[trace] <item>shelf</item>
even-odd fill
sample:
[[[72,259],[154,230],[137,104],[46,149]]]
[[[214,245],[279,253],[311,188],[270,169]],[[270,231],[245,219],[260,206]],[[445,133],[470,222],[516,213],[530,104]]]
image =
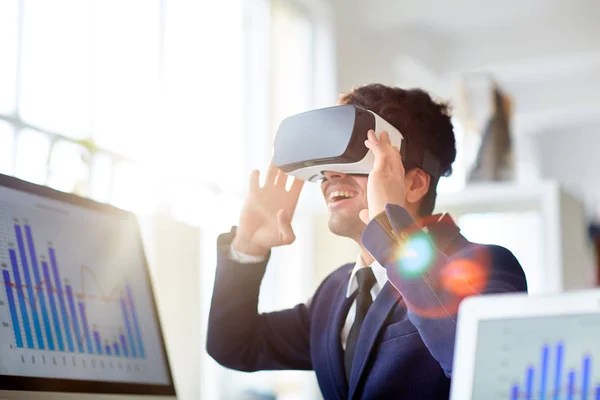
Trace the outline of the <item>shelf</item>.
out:
[[[460,192],[449,194],[440,194],[436,206],[436,212],[448,212],[459,225],[462,216],[469,215],[485,214],[489,215],[506,213],[506,220],[496,219],[502,222],[508,231],[523,236],[523,231],[527,233],[515,243],[514,237],[509,237],[506,241],[513,244],[513,248],[508,247],[519,258],[518,254],[530,262],[523,266],[532,282],[533,293],[548,293],[594,287],[596,280],[593,252],[588,239],[588,225],[583,202],[567,192],[554,181],[542,181],[537,183],[529,184],[506,182],[473,184]],[[489,224],[489,229],[499,229],[497,224]],[[523,218],[519,220],[518,213],[523,213]],[[482,225],[484,222],[486,217],[481,217]],[[537,217],[532,218],[532,211]],[[530,225],[533,220],[536,226]]]

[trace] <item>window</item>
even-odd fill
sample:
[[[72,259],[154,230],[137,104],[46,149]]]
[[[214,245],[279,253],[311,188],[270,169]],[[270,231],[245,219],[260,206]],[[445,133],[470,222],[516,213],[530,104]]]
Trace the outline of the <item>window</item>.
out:
[[[203,249],[213,249],[218,235],[237,223],[251,169],[265,167],[271,157],[273,136],[280,121],[288,115],[331,102],[333,84],[332,37],[327,14],[295,1],[269,0],[225,0],[217,2],[180,2],[168,0],[4,0],[0,2],[0,162],[0,172],[145,214],[160,211],[201,228]],[[230,384],[227,374],[205,355],[202,380],[202,397],[225,398],[228,390],[241,389]],[[207,317],[217,256],[211,250],[201,252],[203,312]],[[274,384],[293,387],[299,383],[294,374],[281,374],[274,380],[270,374],[244,387],[272,388]],[[281,307],[299,294],[278,292],[274,284],[261,298],[264,307]],[[292,270],[301,272],[303,259]],[[295,388],[287,392],[297,396]]]
[[[29,128],[25,128],[20,131],[17,137],[16,170],[17,176],[35,183],[42,184],[46,182],[47,174],[47,160],[50,147],[50,138],[44,133]]]
[[[249,0],[245,3],[244,43],[246,67],[244,85],[246,89],[244,105],[246,126],[246,145],[249,150],[245,155],[244,173],[237,211],[241,208],[247,181],[251,169],[258,168],[264,171],[272,156],[273,140],[280,122],[287,116],[313,108],[332,104],[335,98],[334,85],[333,41],[327,7],[308,6],[302,1],[276,0]],[[309,297],[315,288],[311,268],[310,241],[310,226],[315,190],[320,197],[319,185],[307,185],[296,213],[302,215],[294,219],[297,239],[294,245],[273,249],[270,265],[263,280],[259,301],[259,312],[289,307]],[[318,387],[313,373],[283,371],[255,373],[250,375],[220,368],[209,358],[205,363],[211,367],[207,369],[205,382],[210,382],[211,389],[206,388],[205,397],[227,399],[262,394],[291,399],[318,398]],[[215,254],[207,252],[205,265],[214,270],[204,272],[205,292],[205,313],[208,313],[214,277]],[[228,226],[223,225],[221,232],[236,224],[239,214],[232,211],[234,203],[230,203]],[[214,237],[208,237],[205,245],[214,248]],[[220,221],[226,220],[225,216],[221,216]]]
[[[175,193],[175,208],[179,214],[188,215],[188,219],[212,230],[227,229],[238,220],[227,217],[232,213],[222,213],[234,198],[241,198],[245,182],[245,157],[246,135],[243,110],[244,94],[244,59],[241,0],[228,0],[208,5],[200,2],[168,3],[165,19],[166,30],[164,40],[165,51],[164,70],[164,101],[161,105],[161,111],[166,117],[163,135],[157,144],[162,150],[159,161],[161,170],[170,171],[174,179],[170,183]],[[190,186],[190,182],[203,183]],[[252,140],[261,141],[260,136]]]
[[[13,170],[14,158],[15,139],[14,130],[13,126],[6,122],[7,121],[0,120],[0,173],[5,174],[11,174]]]
[[[125,185],[114,185],[115,175],[131,162],[141,163],[153,147],[146,145],[158,136],[155,105],[159,86],[160,1],[131,1],[60,0],[55,2],[11,0],[0,3],[0,53],[4,56],[0,70],[0,147],[2,152],[1,171],[37,183],[124,206],[135,211],[142,211],[147,202],[119,201],[128,194],[121,187],[130,187],[140,179],[123,173],[130,181]],[[135,20],[137,29],[131,29],[130,23]]]
[[[242,1],[230,0],[211,5],[155,0],[60,0],[53,2],[38,0],[7,0],[0,3],[0,51],[3,61],[0,66],[0,172],[142,213],[151,212],[165,207],[189,223],[223,227],[223,214],[198,207],[202,200],[221,207],[221,196],[238,205],[245,173],[243,102],[244,55],[242,31]],[[220,32],[218,40],[214,40],[214,32]]]
[[[17,0],[5,0],[0,3],[0,53],[2,56],[2,61],[0,64],[0,114],[5,116],[13,114],[15,110],[17,65],[17,60],[18,4]]]
[[[272,130],[274,134],[280,122],[286,117],[293,114],[309,110],[313,102],[313,76],[312,72],[314,64],[313,37],[314,27],[309,15],[298,5],[288,2],[277,1],[273,3],[272,16],[272,87],[273,99],[272,103],[273,111],[272,119],[273,125]]]

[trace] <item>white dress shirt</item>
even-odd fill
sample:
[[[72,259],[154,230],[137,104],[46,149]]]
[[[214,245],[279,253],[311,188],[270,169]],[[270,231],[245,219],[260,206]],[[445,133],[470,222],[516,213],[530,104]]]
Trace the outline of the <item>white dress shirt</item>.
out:
[[[358,282],[356,276],[357,271],[363,268],[371,268],[376,279],[376,282],[373,286],[370,292],[373,300],[374,301],[388,280],[387,271],[375,260],[371,265],[366,266],[360,254],[350,275],[349,282],[346,293],[347,298],[351,297],[358,288]],[[345,351],[347,339],[356,315],[356,300],[354,300],[348,313],[347,317],[340,333],[340,338],[342,347]],[[229,258],[242,264],[251,263],[256,263],[264,261],[265,257],[249,255],[236,251],[231,244],[229,251]],[[309,298],[308,304],[311,303]]]

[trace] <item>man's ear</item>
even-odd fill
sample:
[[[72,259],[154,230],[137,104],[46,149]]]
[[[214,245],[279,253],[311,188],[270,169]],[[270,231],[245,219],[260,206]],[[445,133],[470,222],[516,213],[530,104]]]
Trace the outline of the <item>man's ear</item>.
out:
[[[431,176],[419,168],[414,168],[406,172],[405,179],[405,189],[406,199],[407,203],[415,205],[421,201],[424,198],[428,191],[431,183]]]

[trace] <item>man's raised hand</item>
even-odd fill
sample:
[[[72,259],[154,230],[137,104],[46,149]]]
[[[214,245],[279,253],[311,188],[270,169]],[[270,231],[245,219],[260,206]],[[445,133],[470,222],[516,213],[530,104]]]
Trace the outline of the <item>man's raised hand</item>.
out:
[[[266,255],[273,247],[290,244],[296,239],[291,224],[292,219],[304,181],[298,179],[294,180],[288,192],[286,188],[287,175],[282,171],[276,168],[271,160],[266,175],[264,184],[261,188],[259,182],[260,174],[258,170],[253,171],[250,178],[250,187],[242,210],[236,235],[233,242],[233,246],[236,250],[249,255],[260,256]]]

